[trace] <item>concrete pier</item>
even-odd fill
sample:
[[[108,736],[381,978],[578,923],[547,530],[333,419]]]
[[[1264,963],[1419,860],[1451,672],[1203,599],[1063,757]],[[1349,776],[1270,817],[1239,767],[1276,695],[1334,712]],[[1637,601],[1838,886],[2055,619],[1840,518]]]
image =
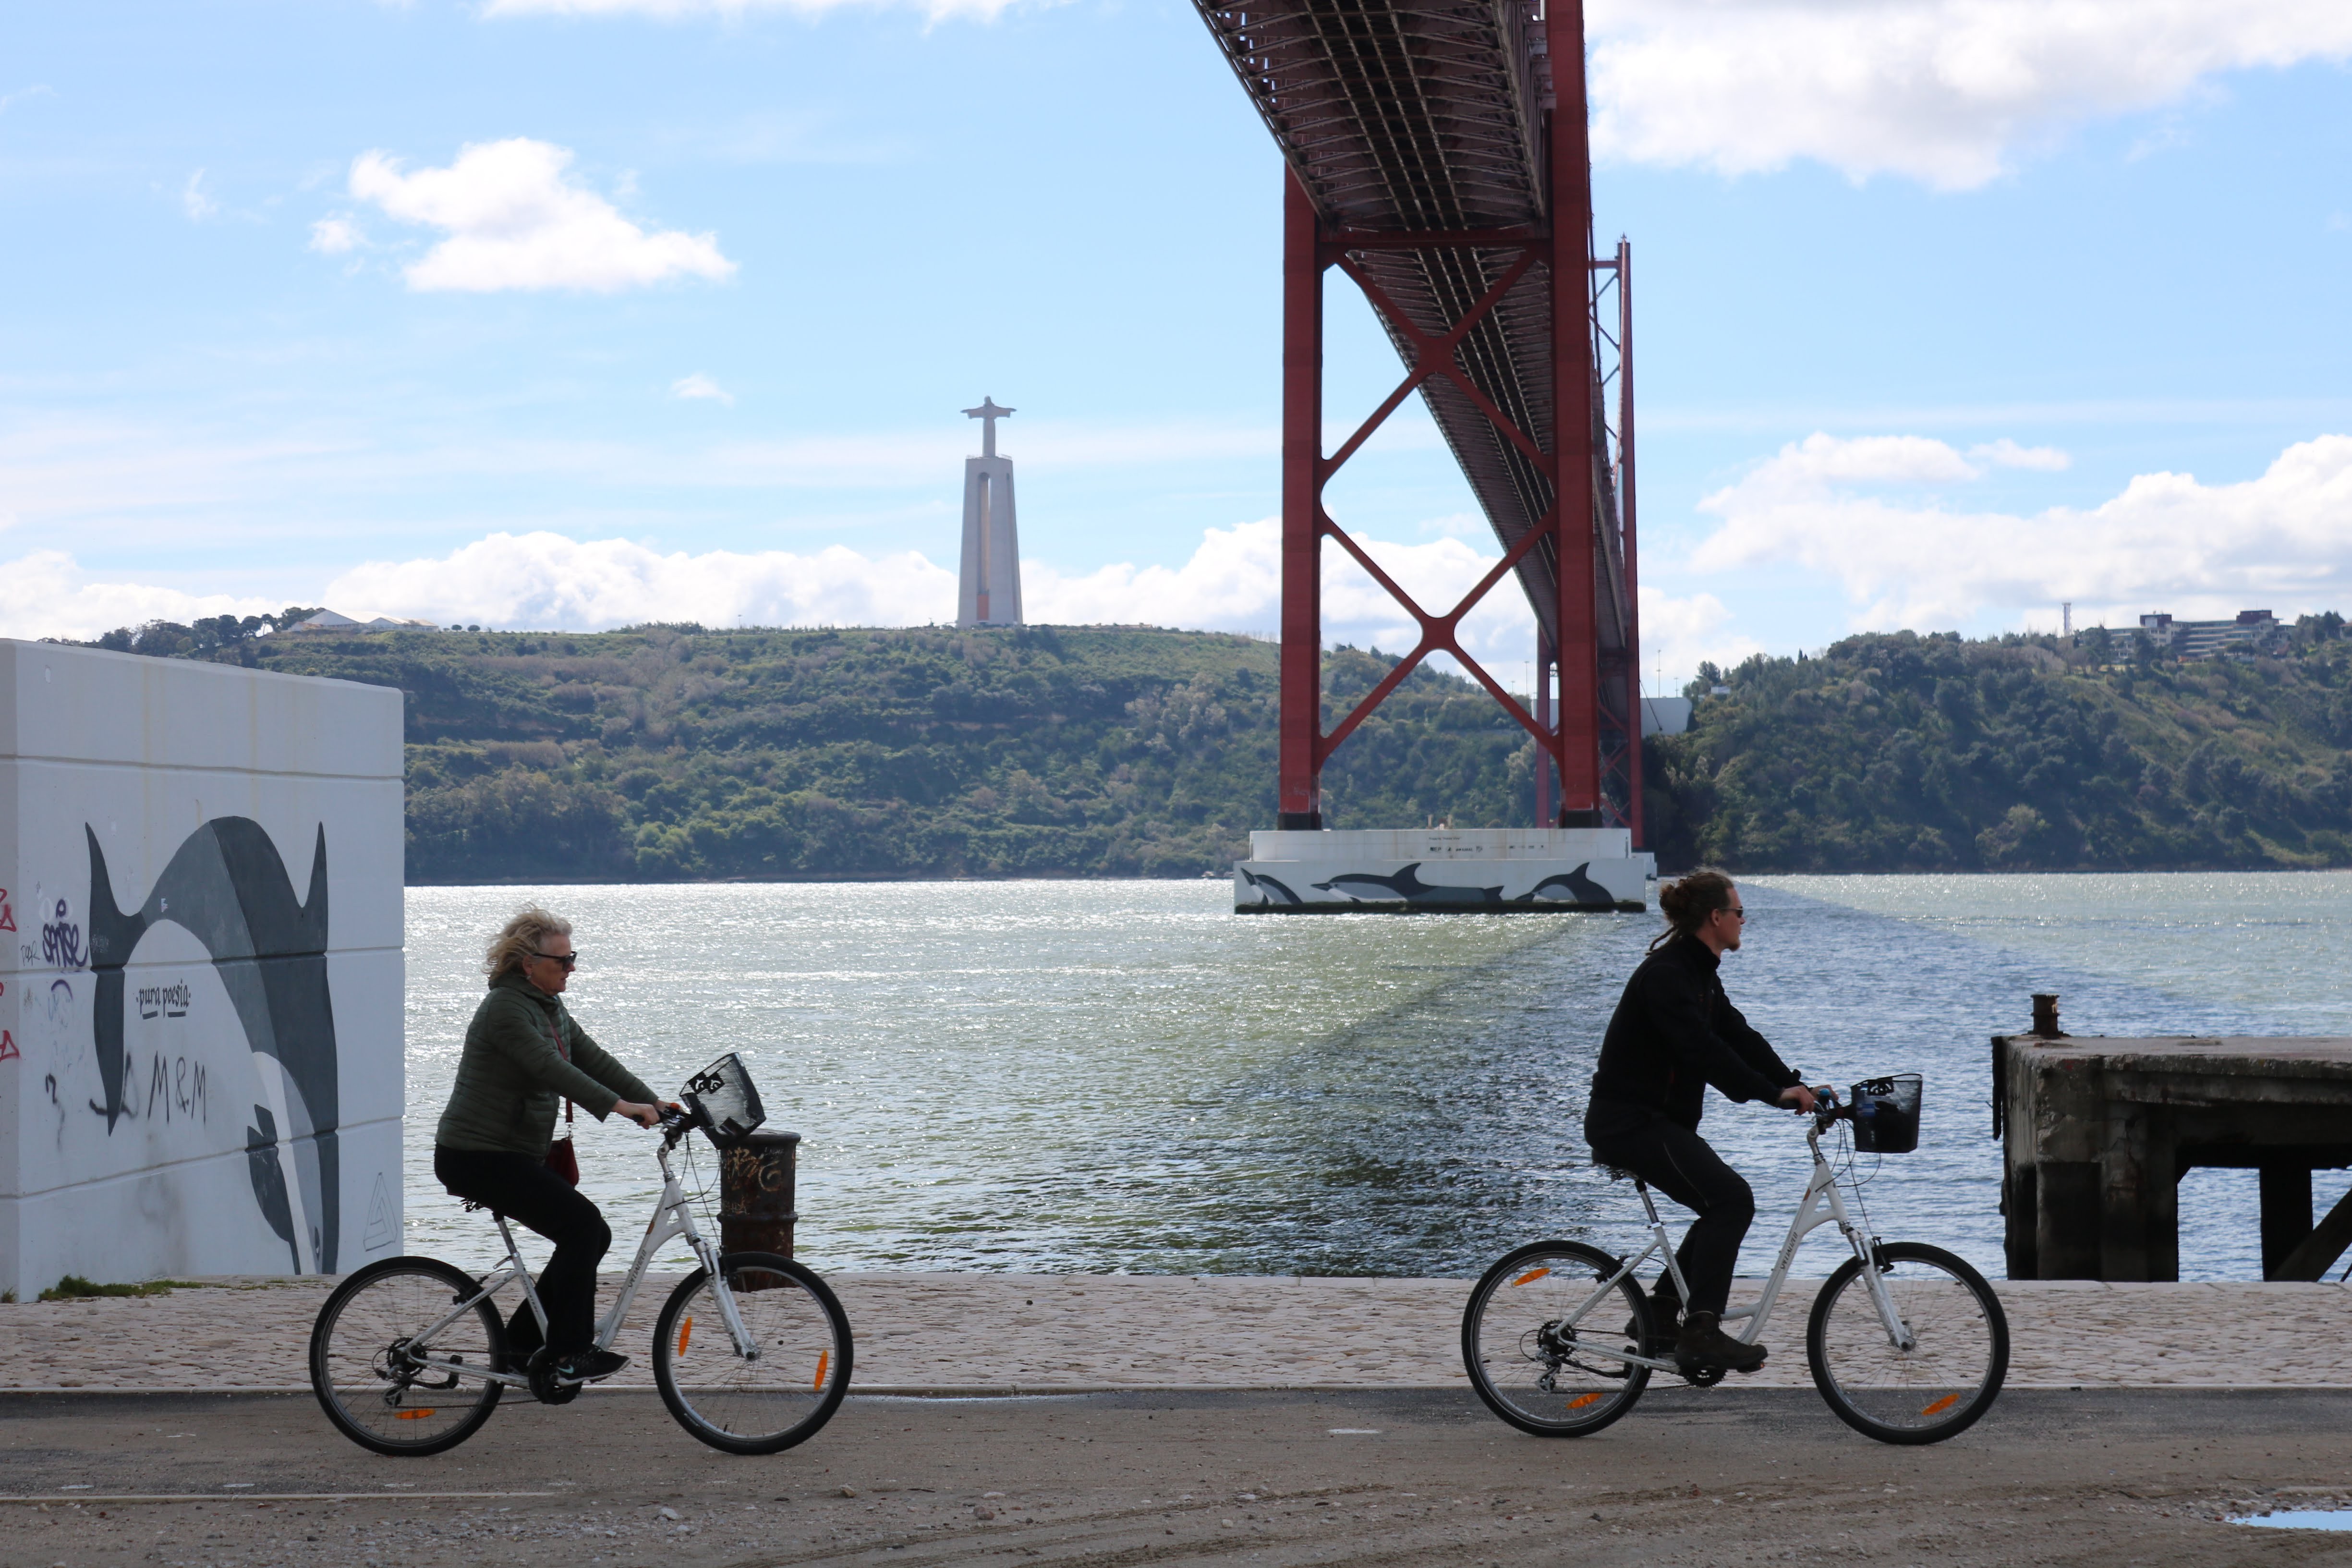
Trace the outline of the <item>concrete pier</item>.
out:
[[[2352,1195],[2314,1226],[2312,1171],[2352,1166],[2352,1039],[2324,1037],[2072,1037],[2056,1033],[2053,1016],[2040,1033],[1993,1037],[1994,1133],[2005,1141],[2002,1200],[2011,1279],[2173,1281],[2179,1278],[2177,1188],[2181,1176],[2197,1166],[2251,1168],[2260,1171],[2263,1274],[2269,1280],[2318,1280],[2352,1243]]]
[[[1642,911],[1647,908],[1647,879],[1654,873],[1654,857],[1633,850],[1629,829],[1587,828],[1281,830],[1251,833],[1251,857],[1234,866],[1234,909],[1239,913]]]

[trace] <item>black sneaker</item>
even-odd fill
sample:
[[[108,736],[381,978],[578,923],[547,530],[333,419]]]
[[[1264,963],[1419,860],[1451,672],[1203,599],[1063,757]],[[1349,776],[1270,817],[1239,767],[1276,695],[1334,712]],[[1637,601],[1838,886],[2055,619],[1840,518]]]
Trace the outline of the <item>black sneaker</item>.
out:
[[[1745,1343],[1723,1332],[1716,1312],[1694,1310],[1686,1314],[1675,1342],[1675,1354],[1678,1368],[1685,1373],[1712,1368],[1745,1373],[1754,1371],[1766,1361],[1767,1350],[1759,1345]]]
[[[614,1352],[591,1349],[574,1352],[562,1361],[557,1367],[557,1376],[564,1383],[583,1383],[597,1381],[614,1374],[630,1364],[630,1358]]]

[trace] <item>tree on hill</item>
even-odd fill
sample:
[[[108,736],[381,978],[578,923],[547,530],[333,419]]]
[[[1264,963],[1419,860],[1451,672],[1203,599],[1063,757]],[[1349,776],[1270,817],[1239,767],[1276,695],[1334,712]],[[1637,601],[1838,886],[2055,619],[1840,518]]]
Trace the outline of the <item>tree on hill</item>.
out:
[[[1727,673],[1706,668],[1688,690],[1696,700],[1690,731],[1650,742],[1646,813],[1663,862],[1765,870],[2136,869],[2346,865],[2352,852],[2352,647],[2339,638],[2340,622],[2307,616],[2289,658],[2160,661],[2142,638],[2132,650],[2026,636],[1969,643],[1953,635],[1874,634],[1848,637],[1815,658],[1753,658]]]

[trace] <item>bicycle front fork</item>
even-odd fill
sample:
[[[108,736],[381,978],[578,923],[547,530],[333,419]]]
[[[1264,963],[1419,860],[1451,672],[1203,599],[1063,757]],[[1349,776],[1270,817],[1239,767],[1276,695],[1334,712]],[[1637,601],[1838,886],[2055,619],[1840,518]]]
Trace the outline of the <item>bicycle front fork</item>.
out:
[[[755,1363],[760,1360],[760,1348],[742,1320],[734,1294],[721,1268],[717,1249],[698,1235],[689,1237],[690,1244],[702,1262],[724,1325],[739,1355],[747,1362]]]
[[[1873,1237],[1865,1245],[1857,1235],[1852,1237],[1863,1267],[1862,1271],[1870,1298],[1879,1314],[1882,1325],[1896,1351],[1906,1353],[1917,1348],[1916,1337],[1896,1309],[1885,1286],[1885,1276],[1891,1266],[1885,1259],[1883,1242]]]

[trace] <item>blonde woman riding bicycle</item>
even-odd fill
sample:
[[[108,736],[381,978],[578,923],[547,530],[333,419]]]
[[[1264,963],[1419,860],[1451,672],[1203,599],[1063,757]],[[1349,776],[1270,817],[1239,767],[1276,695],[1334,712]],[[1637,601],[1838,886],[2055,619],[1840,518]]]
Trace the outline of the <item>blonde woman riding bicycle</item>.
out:
[[[557,1147],[554,1133],[558,1106],[566,1100],[600,1120],[615,1113],[651,1130],[662,1120],[656,1095],[581,1028],[561,1000],[577,960],[569,921],[532,905],[515,914],[489,942],[485,963],[488,990],[469,1025],[450,1099],[436,1131],[435,1173],[452,1194],[508,1216],[555,1244],[554,1254],[535,1282],[548,1319],[547,1347],[562,1380],[584,1383],[611,1375],[628,1364],[628,1357],[593,1346],[597,1269],[613,1239],[597,1205],[579,1190],[568,1137]],[[520,1371],[541,1346],[540,1326],[526,1297],[506,1327],[510,1370]]]

